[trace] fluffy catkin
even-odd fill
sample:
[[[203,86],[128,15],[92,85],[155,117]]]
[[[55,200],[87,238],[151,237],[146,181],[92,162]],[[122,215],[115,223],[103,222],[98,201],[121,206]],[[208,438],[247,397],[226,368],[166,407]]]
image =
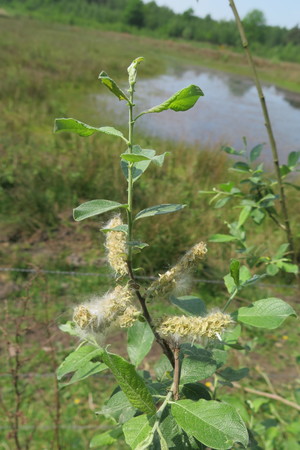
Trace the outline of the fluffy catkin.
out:
[[[73,320],[79,329],[86,331],[84,332],[102,333],[111,326],[114,321],[125,312],[127,308],[131,306],[131,302],[133,298],[133,291],[127,286],[117,286],[114,290],[101,297],[95,297],[90,301],[77,306],[74,310]]]
[[[191,342],[199,340],[203,337],[211,338],[218,337],[227,327],[233,323],[233,321],[230,315],[219,312],[214,312],[204,317],[189,317],[184,315],[180,316],[170,316],[163,319],[158,323],[157,330],[162,337],[171,339],[173,341],[183,340]]]
[[[109,264],[118,276],[123,276],[128,274],[127,259],[127,254],[126,233],[119,231],[111,231],[106,233],[106,241],[105,246],[107,250],[107,257]],[[111,229],[121,225],[123,225],[123,223],[120,215],[116,215],[106,224],[105,228]]]
[[[154,281],[147,290],[147,297],[165,297],[174,291],[179,287],[180,294],[184,294],[185,289],[189,286],[189,278],[190,272],[196,265],[199,261],[203,259],[207,252],[206,243],[200,242],[191,248],[179,261],[175,266],[163,274],[159,276],[158,280]]]

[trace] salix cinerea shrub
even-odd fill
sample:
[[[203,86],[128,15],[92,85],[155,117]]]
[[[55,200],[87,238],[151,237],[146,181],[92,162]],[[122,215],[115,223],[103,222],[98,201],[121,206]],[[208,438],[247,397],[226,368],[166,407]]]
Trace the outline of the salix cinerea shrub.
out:
[[[225,222],[228,228],[228,234],[214,234],[210,236],[209,242],[233,243],[240,259],[245,261],[250,268],[264,268],[262,275],[275,276],[280,270],[297,275],[298,271],[298,265],[293,263],[289,243],[282,243],[271,255],[265,245],[258,246],[250,242],[256,227],[260,226],[265,220],[270,220],[274,227],[286,234],[286,227],[281,217],[280,204],[280,196],[278,192],[278,181],[267,171],[263,162],[257,162],[263,150],[264,144],[258,144],[248,151],[246,138],[244,138],[244,148],[239,151],[227,145],[221,149],[227,153],[239,159],[232,164],[229,171],[241,174],[241,179],[237,182],[230,179],[209,191],[200,191],[200,194],[212,195],[210,202],[216,209],[231,206],[231,210],[237,211],[237,218],[231,222]],[[293,151],[288,156],[287,163],[280,166],[281,179],[286,188],[290,187],[299,191],[298,185],[286,179],[288,175],[299,171],[300,152]]]
[[[155,150],[142,148],[134,140],[134,127],[141,116],[152,113],[160,113],[169,109],[177,112],[189,110],[203,94],[199,86],[191,85],[181,90],[162,103],[135,115],[134,95],[137,78],[137,68],[144,58],[138,57],[128,67],[128,91],[124,92],[111,77],[104,72],[100,73],[99,79],[118,99],[127,103],[129,112],[128,135],[110,126],[96,128],[71,118],[61,118],[55,120],[55,131],[66,131],[88,136],[97,133],[106,133],[124,141],[124,150],[120,155],[122,171],[126,180],[128,197],[126,204],[106,199],[91,200],[74,209],[74,219],[78,221],[112,211],[111,219],[103,228],[106,238],[105,244],[108,263],[115,274],[115,280],[109,291],[101,296],[95,296],[75,307],[72,320],[60,328],[80,338],[80,343],[77,349],[66,357],[56,373],[63,387],[106,371],[111,371],[118,385],[97,414],[110,418],[113,424],[110,431],[95,434],[91,442],[90,447],[103,447],[123,438],[131,449],[192,449],[199,448],[228,449],[237,443],[245,448],[248,444],[248,431],[246,425],[235,408],[228,403],[222,402],[216,392],[218,382],[228,384],[247,375],[247,369],[237,370],[224,368],[229,348],[245,349],[238,342],[240,323],[255,327],[271,329],[278,327],[288,316],[296,314],[290,306],[278,298],[269,298],[256,301],[249,307],[229,310],[238,291],[256,281],[246,267],[240,267],[239,261],[232,260],[226,282],[229,294],[222,310],[188,294],[192,272],[206,256],[207,248],[204,242],[197,243],[172,267],[147,286],[141,286],[136,276],[135,255],[144,249],[147,244],[136,240],[136,223],[149,217],[181,211],[185,205],[168,203],[151,206],[141,211],[136,211],[134,200],[134,186],[151,164],[163,165],[165,154],[157,154]],[[119,328],[127,331],[128,337],[127,345],[128,359],[109,351],[110,332]],[[160,347],[162,353],[151,372],[138,369],[149,352],[155,340]],[[178,308],[178,314],[157,317],[152,315],[156,305],[163,301],[170,301],[173,307]],[[214,391],[210,391],[204,384],[205,379],[215,376]]]

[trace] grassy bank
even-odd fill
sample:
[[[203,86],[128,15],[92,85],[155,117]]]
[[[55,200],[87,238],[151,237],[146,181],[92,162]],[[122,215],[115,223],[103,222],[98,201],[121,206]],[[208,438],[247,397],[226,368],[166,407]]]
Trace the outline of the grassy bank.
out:
[[[3,138],[1,145],[3,168],[1,176],[1,192],[2,202],[1,225],[4,243],[14,249],[7,256],[6,247],[2,250],[2,259],[11,265],[26,265],[30,260],[39,266],[68,265],[66,258],[73,251],[84,253],[89,260],[98,253],[100,221],[89,221],[82,226],[72,223],[71,210],[81,202],[95,198],[106,198],[125,201],[125,181],[119,169],[119,156],[123,145],[109,137],[97,136],[85,139],[70,135],[52,135],[53,117],[71,116],[96,126],[113,124],[113,119],[96,110],[90,95],[101,91],[96,75],[104,68],[117,79],[125,74],[128,62],[141,53],[148,60],[139,73],[142,78],[165,72],[171,67],[181,67],[192,62],[241,71],[246,70],[245,61],[238,55],[228,54],[226,62],[220,63],[218,59],[222,53],[199,49],[194,46],[134,37],[130,35],[82,29],[68,26],[47,24],[25,19],[0,19],[4,33],[0,52],[2,58],[0,104],[3,112],[0,125]],[[223,220],[230,220],[223,210],[213,211],[198,193],[228,179],[228,160],[219,150],[200,148],[196,145],[189,146],[140,137],[139,142],[143,147],[171,152],[163,169],[151,168],[145,180],[137,186],[136,195],[137,208],[141,209],[155,202],[187,203],[189,210],[153,222],[153,226],[146,230],[141,222],[138,232],[152,246],[144,252],[142,263],[150,270],[163,268],[199,239],[207,239],[211,234],[227,230]],[[224,261],[232,254],[230,244],[224,247],[212,243],[212,254],[209,266],[222,273],[226,270]],[[272,242],[268,239],[270,224],[264,223],[256,235],[254,244],[267,243],[265,252],[271,252],[284,237],[276,230]],[[74,233],[83,235],[80,247],[73,239]],[[273,77],[274,70],[265,63],[264,69]],[[295,210],[292,223],[297,223],[300,212]],[[166,249],[163,253],[158,250],[162,244]],[[296,75],[285,68],[285,74]],[[293,194],[289,203],[295,204]],[[279,73],[284,68],[278,64]]]

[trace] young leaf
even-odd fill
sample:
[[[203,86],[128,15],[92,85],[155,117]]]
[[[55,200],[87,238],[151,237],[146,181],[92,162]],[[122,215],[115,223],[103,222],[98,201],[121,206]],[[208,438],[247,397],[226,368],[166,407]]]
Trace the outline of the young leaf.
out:
[[[250,206],[244,206],[239,216],[238,223],[238,228],[240,228],[245,222],[249,216],[252,210],[252,207]]]
[[[149,166],[151,162],[155,157],[156,153],[155,150],[151,149],[143,149],[138,145],[134,145],[132,149],[132,154],[144,156],[148,158],[135,163],[134,164],[132,168],[132,172],[133,182],[135,182],[146,170]],[[121,168],[126,179],[128,180],[128,161],[127,161],[123,159],[121,161]],[[125,154],[129,153],[128,149],[125,153]]]
[[[57,379],[60,380],[68,373],[74,372],[82,366],[84,366],[93,359],[97,358],[99,359],[102,354],[103,350],[92,345],[82,345],[73,352],[69,354],[58,368],[57,371]]]
[[[230,264],[230,274],[234,281],[236,286],[239,286],[239,276],[240,262],[237,260],[233,259]]]
[[[277,298],[267,298],[254,302],[251,306],[247,307],[241,307],[237,312],[233,314],[236,320],[245,324],[260,328],[273,329],[279,327],[284,321],[287,317],[291,316],[296,316],[296,314],[292,307],[282,300]]]
[[[199,316],[204,316],[206,313],[206,306],[204,302],[204,301],[197,297],[193,296],[183,296],[177,298],[173,296],[172,295],[170,299],[172,303],[185,312],[192,315]]]
[[[281,259],[287,251],[289,246],[289,243],[285,243],[280,245],[275,254],[273,259]]]
[[[114,201],[100,199],[98,200],[93,200],[82,204],[73,210],[73,216],[76,221],[80,221],[93,216],[105,213],[112,210],[120,208],[125,208],[129,205],[119,203]]]
[[[128,331],[128,341],[127,346],[128,354],[132,363],[137,367],[151,349],[154,338],[153,333],[147,322],[141,322],[137,321]]]
[[[127,69],[128,74],[129,78],[129,83],[130,85],[134,85],[136,81],[137,71],[137,66],[145,59],[142,56],[140,57],[135,58]]]
[[[138,219],[152,216],[171,213],[176,212],[183,209],[186,205],[178,204],[160,204],[162,205],[158,205],[147,208],[139,212],[136,216],[134,220],[138,220]]]
[[[101,358],[105,364],[109,367],[120,386],[123,391],[132,405],[139,410],[148,414],[152,414],[155,413],[155,407],[150,393],[148,390],[144,381],[137,373],[134,366],[121,357],[117,355],[104,351]]]
[[[130,447],[130,448],[134,450],[142,447],[141,446],[148,437],[150,437],[151,441],[149,444],[150,445],[153,439],[152,430],[155,420],[155,414],[148,417],[145,415],[141,415],[136,417],[135,417],[130,420],[123,425],[123,430],[125,437],[126,442]]]
[[[250,167],[247,163],[240,161],[238,162],[237,162],[233,165],[233,169],[239,172],[248,172],[250,171]]]
[[[243,150],[238,151],[233,148],[234,147],[225,146],[221,148],[223,149],[222,150],[229,154],[238,155],[240,156],[244,154],[246,152]]]
[[[129,102],[129,100],[125,93],[121,90],[115,81],[108,76],[106,72],[102,71],[99,75],[98,79],[115,95],[116,95],[119,100],[124,100],[128,102]]]
[[[100,132],[122,138],[127,144],[128,142],[124,135],[120,131],[112,127],[104,127],[96,128],[91,126],[72,118],[55,118],[54,132],[62,132],[64,131],[69,132],[73,132],[83,137],[89,136],[97,132]]]
[[[248,443],[248,433],[245,425],[241,418],[233,407],[227,404],[214,401],[207,401],[202,399],[197,402],[189,400],[181,400],[172,404],[172,412],[177,422],[188,435],[192,435],[201,442],[208,447],[223,450],[232,448],[234,443],[240,442],[245,448]]]
[[[252,149],[250,153],[250,161],[252,162],[254,161],[260,156],[261,152],[263,149],[264,144],[259,144],[252,148]]]
[[[174,94],[174,95],[159,105],[155,106],[148,110],[141,113],[140,115],[150,113],[158,113],[170,109],[177,112],[180,111],[184,111],[188,110],[193,107],[199,98],[199,97],[204,95],[202,91],[199,87],[194,85],[190,85]]]
[[[291,167],[295,167],[297,164],[300,158],[300,151],[295,152],[295,150],[288,155],[288,166]]]
[[[235,282],[233,278],[230,274],[226,274],[228,275],[224,276],[224,282],[226,287],[229,294],[232,294],[236,288],[236,286]]]

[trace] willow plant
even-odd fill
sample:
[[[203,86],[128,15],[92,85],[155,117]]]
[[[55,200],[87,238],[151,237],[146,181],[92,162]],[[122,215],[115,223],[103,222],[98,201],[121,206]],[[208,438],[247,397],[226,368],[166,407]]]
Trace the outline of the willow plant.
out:
[[[237,370],[221,367],[226,363],[227,351],[232,347],[245,350],[238,342],[240,327],[237,322],[256,327],[271,329],[278,327],[288,316],[295,314],[292,308],[281,299],[269,298],[256,301],[249,307],[242,307],[229,313],[234,298],[241,289],[257,280],[236,260],[231,261],[229,274],[224,278],[229,294],[221,311],[213,306],[208,312],[205,302],[194,296],[188,296],[192,272],[206,256],[207,248],[204,242],[197,243],[172,267],[147,286],[140,286],[136,276],[135,253],[143,250],[148,244],[136,240],[136,223],[149,217],[181,211],[185,205],[179,204],[159,204],[136,212],[134,202],[134,185],[151,164],[163,165],[166,154],[158,154],[152,149],[144,149],[135,143],[134,126],[141,116],[152,113],[160,113],[169,109],[177,112],[189,110],[203,94],[199,86],[191,85],[181,90],[162,103],[135,115],[134,95],[137,78],[137,67],[144,59],[140,57],[132,62],[128,69],[129,88],[126,93],[103,71],[98,78],[118,99],[127,103],[129,114],[127,138],[121,131],[109,126],[95,128],[71,118],[61,118],[55,120],[55,132],[66,131],[88,136],[97,133],[106,133],[122,140],[126,149],[121,153],[121,168],[126,179],[128,196],[126,204],[104,199],[88,201],[74,209],[74,219],[78,221],[116,210],[102,231],[106,234],[107,261],[116,275],[114,284],[104,296],[96,296],[74,308],[73,320],[61,326],[63,330],[79,337],[80,343],[77,349],[66,357],[58,369],[57,375],[62,387],[66,386],[105,371],[111,371],[118,384],[99,413],[113,421],[112,429],[104,433],[97,433],[89,445],[94,448],[106,446],[123,438],[131,449],[192,449],[199,448],[230,449],[236,442],[247,447],[249,438],[247,427],[235,407],[221,401],[217,392],[223,384],[232,386],[231,381],[243,378],[249,372],[245,368]],[[106,346],[109,341],[110,332],[118,328],[128,331],[127,349],[129,360],[109,351]],[[150,350],[154,341],[158,343],[162,352],[151,372],[138,369]],[[172,307],[178,307],[178,315],[153,316],[155,305],[171,300]],[[210,390],[204,383],[211,376],[215,377],[214,389]]]
[[[280,167],[279,158],[276,141],[274,135],[265,97],[252,55],[243,25],[241,20],[234,0],[229,0],[229,4],[233,12],[240,37],[242,45],[245,51],[255,84],[263,115],[273,156],[273,163],[277,180],[279,192],[279,201],[280,199],[282,217],[284,222],[283,229],[286,234],[288,245],[293,257],[294,262],[296,262],[296,258],[292,231],[290,226],[290,222],[286,200],[284,185],[282,177],[282,172]]]

